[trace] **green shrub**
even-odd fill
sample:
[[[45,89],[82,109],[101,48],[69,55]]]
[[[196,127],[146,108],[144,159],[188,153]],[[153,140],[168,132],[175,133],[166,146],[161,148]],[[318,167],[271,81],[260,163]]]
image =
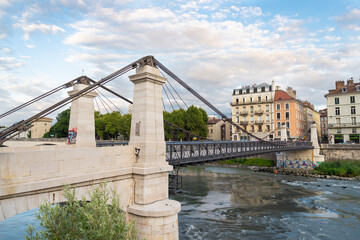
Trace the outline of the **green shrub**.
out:
[[[351,177],[360,176],[360,161],[334,161],[330,162],[326,162],[322,163],[317,167],[314,170],[315,173],[327,175],[332,175],[346,177]]]
[[[76,201],[75,189],[71,189],[67,186],[64,190],[64,195],[68,202],[62,205],[60,204],[52,205],[48,202],[41,205],[36,218],[40,220],[40,225],[42,229],[36,232],[34,227],[30,225],[27,230],[28,235],[24,238],[28,240],[49,239],[57,239],[55,240],[65,239],[137,239],[137,235],[134,222],[126,222],[125,212],[120,209],[119,196],[113,191],[107,190],[106,185],[102,184],[94,187],[90,193],[90,200],[88,203],[83,195],[81,201]]]

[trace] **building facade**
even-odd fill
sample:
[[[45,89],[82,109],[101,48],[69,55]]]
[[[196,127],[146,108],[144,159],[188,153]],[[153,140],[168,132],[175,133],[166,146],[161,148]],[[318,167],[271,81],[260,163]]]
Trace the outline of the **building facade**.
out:
[[[311,138],[310,130],[313,123],[315,123],[317,128],[317,133],[319,137],[321,133],[320,112],[319,114],[319,112],[315,110],[314,105],[307,101],[304,101],[302,102],[304,106],[306,127],[304,136],[305,140],[310,140]]]
[[[30,130],[31,132],[31,138],[42,138],[45,133],[48,132],[51,126],[52,120],[51,118],[43,117],[41,118],[32,124],[33,125]]]
[[[335,86],[337,88],[329,90],[329,93],[325,95],[326,99],[327,99],[329,140],[332,143],[337,143],[352,142],[359,143],[360,125],[360,83],[354,83],[354,81],[352,78],[348,80],[346,86],[344,81],[336,81]]]
[[[264,83],[258,85],[246,86],[242,88],[233,90],[232,101],[230,105],[232,106],[232,121],[238,124],[247,131],[260,138],[270,140],[268,139],[273,139],[274,125],[273,115],[274,116],[273,104],[275,93],[275,84],[273,80],[271,85]],[[231,139],[234,141],[245,140],[249,140],[249,136],[245,133],[235,127],[232,127],[232,134]]]
[[[296,91],[288,87],[286,91],[280,90],[275,90],[274,106],[275,136],[275,140],[280,140],[281,132],[281,126],[286,124],[287,135],[289,140],[299,140],[304,139],[305,132],[306,128],[306,122],[305,109],[304,104],[300,101],[296,99]]]
[[[208,139],[210,139],[216,141],[222,141],[231,140],[231,126],[229,122],[225,122],[221,119],[219,119],[216,117],[209,117],[208,124],[207,123],[208,133]]]
[[[328,125],[327,112],[327,108],[321,110],[319,110],[320,116],[320,124],[321,130],[320,136],[322,141],[326,140],[328,137]]]

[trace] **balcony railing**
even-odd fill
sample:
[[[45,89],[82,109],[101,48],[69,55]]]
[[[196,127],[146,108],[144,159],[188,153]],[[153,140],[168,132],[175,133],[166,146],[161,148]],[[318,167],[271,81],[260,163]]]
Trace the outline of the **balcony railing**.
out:
[[[240,115],[247,115],[249,113],[247,111],[244,111],[240,112]]]
[[[248,123],[248,121],[240,121],[240,125],[247,125]]]
[[[256,110],[255,113],[256,114],[260,115],[264,113],[264,111],[262,110]]]
[[[328,124],[328,128],[332,128],[345,127],[355,127],[360,126],[360,122],[354,122],[352,123],[342,123]]]
[[[256,121],[256,124],[263,124],[265,122],[263,120],[260,120]]]

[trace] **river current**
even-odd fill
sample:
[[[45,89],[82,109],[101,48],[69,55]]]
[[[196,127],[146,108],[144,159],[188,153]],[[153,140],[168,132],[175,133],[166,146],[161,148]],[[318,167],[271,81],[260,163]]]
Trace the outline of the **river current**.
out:
[[[234,168],[208,167],[193,167],[184,169],[181,173],[183,177],[183,193],[171,196],[171,198],[180,201],[183,207],[179,215],[179,223],[180,239],[184,240],[189,239],[281,239],[360,239],[360,181],[348,181],[330,180],[259,173],[244,169]]]
[[[352,181],[330,180],[259,173],[247,169],[214,167],[190,167],[180,170],[183,177],[183,192],[169,197],[181,202],[183,208],[179,214],[179,232],[181,240],[199,240],[256,239],[360,239],[360,181]],[[0,239],[24,239],[25,231],[28,224],[40,225],[34,217],[35,209],[0,222]]]

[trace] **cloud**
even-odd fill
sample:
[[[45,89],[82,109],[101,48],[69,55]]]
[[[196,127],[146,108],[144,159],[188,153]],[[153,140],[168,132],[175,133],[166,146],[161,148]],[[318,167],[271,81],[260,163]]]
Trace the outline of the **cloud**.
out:
[[[15,28],[19,28],[22,29],[24,33],[23,37],[25,41],[29,40],[30,36],[34,33],[36,32],[40,32],[46,34],[57,34],[65,31],[64,29],[60,27],[53,24],[46,24],[38,20],[33,20],[34,17],[40,15],[45,10],[35,4],[33,4],[25,9],[25,11],[21,14],[21,18],[19,20],[16,16],[15,18],[18,22],[13,25]]]
[[[13,57],[0,57],[0,70],[6,71],[10,71],[16,68],[18,68],[24,65],[24,62],[21,61]]]
[[[342,16],[336,17],[337,22],[338,22],[341,27],[347,30],[354,31],[360,31],[360,9],[354,8],[349,12],[345,14]]]

